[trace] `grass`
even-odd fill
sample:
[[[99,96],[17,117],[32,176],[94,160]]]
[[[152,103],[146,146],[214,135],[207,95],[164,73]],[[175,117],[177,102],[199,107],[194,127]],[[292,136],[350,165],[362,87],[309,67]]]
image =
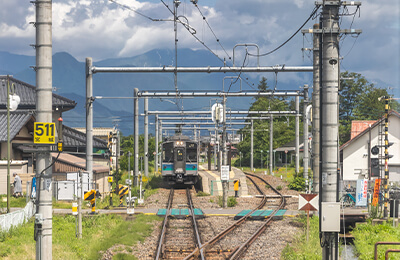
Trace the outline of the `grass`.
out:
[[[26,199],[25,195],[24,197],[15,198],[11,196],[10,197],[10,208],[12,207],[21,208],[25,207],[26,203]],[[0,211],[1,213],[1,209],[6,209],[7,207],[7,199],[6,201],[7,196],[8,195],[1,195],[0,198]],[[4,199],[5,201],[3,201]]]
[[[357,225],[355,229],[351,232],[355,238],[354,242],[355,246],[356,252],[360,260],[370,259],[374,259],[374,244],[379,241],[392,242],[400,242],[400,227],[393,227],[390,221],[386,223],[373,226],[371,223],[371,219],[366,223],[361,225]],[[400,249],[400,245],[394,246],[385,246],[381,245],[383,246],[378,246],[378,259],[384,259],[385,251],[388,249]],[[390,258],[388,259],[400,259],[400,255],[393,253],[394,254],[389,254]]]
[[[210,196],[210,194],[202,191],[198,191],[196,194],[197,198],[198,197]]]
[[[126,221],[120,216],[110,214],[105,216],[105,214],[83,218],[83,239],[77,239],[75,235],[75,217],[71,216],[53,216],[53,259],[100,259],[100,252],[106,250],[116,244],[131,246],[135,244],[139,241],[143,241],[151,232],[153,227],[152,222],[161,220],[158,216],[136,215],[134,221]],[[13,229],[7,233],[0,233],[0,256],[9,259],[35,259],[35,242],[33,238],[33,220],[21,226]],[[134,256],[120,252],[114,259],[136,259]],[[128,247],[127,252],[131,252]]]
[[[306,260],[313,259],[322,259],[322,250],[320,246],[319,239],[319,218],[315,216],[310,218],[310,222],[309,241],[307,242],[306,235],[306,231],[307,223],[306,225],[307,218],[303,215],[294,220],[302,224],[303,228],[302,232],[299,233],[295,238],[294,242],[290,244],[287,244],[282,253],[282,259],[289,260],[295,260],[302,259]]]

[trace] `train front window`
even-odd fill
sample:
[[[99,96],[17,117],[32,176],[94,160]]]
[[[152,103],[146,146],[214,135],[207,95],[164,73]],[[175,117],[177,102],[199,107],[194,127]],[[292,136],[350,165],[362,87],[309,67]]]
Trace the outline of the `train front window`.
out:
[[[173,143],[164,143],[163,146],[163,161],[166,162],[172,162],[173,160]]]
[[[177,149],[177,161],[183,161],[183,149]]]
[[[186,148],[186,161],[193,162],[197,162],[197,144],[195,143],[187,143]]]

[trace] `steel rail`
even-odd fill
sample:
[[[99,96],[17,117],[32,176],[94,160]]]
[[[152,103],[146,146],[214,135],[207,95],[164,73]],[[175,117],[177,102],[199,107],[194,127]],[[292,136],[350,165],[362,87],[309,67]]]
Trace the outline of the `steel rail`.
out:
[[[174,194],[174,190],[175,189],[171,188],[168,199],[167,209],[163,223],[163,224],[159,241],[155,260],[162,259],[163,250],[164,248],[165,236],[167,228],[168,218],[170,214],[170,210],[172,203]]]
[[[273,191],[279,195],[281,199],[281,203],[278,208],[275,209],[263,224],[258,229],[255,233],[238,248],[230,255],[229,259],[240,259],[240,258],[243,254],[250,246],[265,230],[279,210],[283,208],[285,204],[285,199],[283,195],[277,190],[274,187],[270,186]],[[247,173],[245,173],[247,178],[248,178],[253,182],[255,186],[258,186],[252,179],[248,177],[248,175],[259,179],[265,183],[267,184],[269,183],[259,176],[253,174]]]
[[[221,232],[206,242],[200,247],[195,249],[191,254],[187,256],[184,260],[188,260],[195,257],[195,256],[199,255],[199,251],[203,249],[205,250],[207,247],[212,245],[218,241],[220,240],[239,226],[247,220],[251,214],[252,214],[257,210],[264,207],[267,201],[267,200],[266,196],[264,196],[262,200],[258,206],[250,212],[231,225]],[[255,184],[256,189],[262,194],[265,195],[258,186],[256,185]],[[234,251],[238,250],[237,249],[236,247]]]
[[[202,246],[201,239],[198,228],[194,211],[194,209],[189,187],[186,190],[187,198],[189,206],[191,213],[191,217],[193,229],[194,230],[195,240],[196,243],[198,248],[199,248]],[[201,249],[200,252],[200,256],[201,260],[205,260],[205,258],[204,249]]]

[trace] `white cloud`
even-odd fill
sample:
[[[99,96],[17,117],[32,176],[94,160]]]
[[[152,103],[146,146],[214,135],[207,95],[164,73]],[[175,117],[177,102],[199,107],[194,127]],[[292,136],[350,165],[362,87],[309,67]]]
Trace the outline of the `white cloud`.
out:
[[[173,48],[174,44],[173,22],[153,22],[131,11],[122,8],[107,0],[53,0],[53,52],[67,51],[80,60],[90,55],[96,60],[107,58],[138,55],[154,48]],[[261,54],[270,51],[286,40],[310,14],[314,7],[313,2],[301,0],[231,0],[227,1],[216,0],[199,2],[199,7],[224,47],[231,56],[235,43],[255,43],[259,45]],[[363,1],[360,8],[361,17],[344,16],[341,23],[341,28],[354,28],[364,30],[353,47],[354,39],[347,37],[342,46],[341,54],[344,55],[350,52],[342,63],[350,71],[365,72],[367,77],[375,77],[394,85],[400,85],[399,74],[400,2],[391,0]],[[34,53],[28,45],[34,43],[35,31],[29,23],[35,21],[35,7],[25,0],[0,0],[0,50],[21,54]],[[311,64],[307,57],[303,63],[301,49],[303,45],[302,35],[297,35],[293,40],[276,52],[261,59],[261,65],[272,65],[279,64],[294,65]],[[191,26],[197,30],[196,36],[222,57],[225,55],[196,8],[188,1],[182,2],[178,12],[187,18]],[[121,4],[125,4],[138,11],[153,18],[171,18],[169,11],[158,1],[130,0],[118,0]],[[179,48],[204,49],[183,26],[178,25]],[[237,60],[242,62],[244,50],[237,50]],[[284,77],[279,75],[279,80],[296,79],[297,76],[289,75]],[[311,20],[306,27],[311,27],[317,20]],[[349,8],[350,12],[355,10],[354,6]],[[305,40],[306,47],[312,47]],[[254,49],[249,48],[249,52],[255,52]],[[201,6],[205,3],[211,6]],[[253,57],[250,62],[255,62]]]

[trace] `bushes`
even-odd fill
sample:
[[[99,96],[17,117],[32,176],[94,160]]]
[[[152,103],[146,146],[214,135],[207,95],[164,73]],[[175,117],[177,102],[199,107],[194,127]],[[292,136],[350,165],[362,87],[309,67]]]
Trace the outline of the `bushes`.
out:
[[[292,181],[288,184],[288,188],[292,190],[300,191],[304,191],[305,189],[305,179],[301,176],[295,176]]]
[[[229,196],[227,201],[227,205],[228,207],[232,207],[236,206],[238,202],[237,201],[235,197],[231,196]],[[224,197],[220,196],[218,198],[218,205],[221,207],[223,207],[223,198]]]

